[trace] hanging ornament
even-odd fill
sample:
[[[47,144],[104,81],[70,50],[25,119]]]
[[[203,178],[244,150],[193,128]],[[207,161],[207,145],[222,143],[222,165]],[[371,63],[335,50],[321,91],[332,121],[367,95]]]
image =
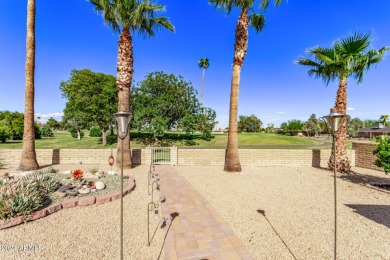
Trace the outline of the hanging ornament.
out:
[[[113,149],[111,145],[111,155],[109,157],[108,162],[111,167],[114,165]]]

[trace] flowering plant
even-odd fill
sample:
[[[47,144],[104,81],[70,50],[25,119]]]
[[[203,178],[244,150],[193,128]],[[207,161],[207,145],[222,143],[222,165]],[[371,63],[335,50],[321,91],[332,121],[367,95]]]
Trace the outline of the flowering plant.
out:
[[[76,170],[72,172],[72,176],[74,180],[80,180],[83,176],[83,171],[79,169]]]

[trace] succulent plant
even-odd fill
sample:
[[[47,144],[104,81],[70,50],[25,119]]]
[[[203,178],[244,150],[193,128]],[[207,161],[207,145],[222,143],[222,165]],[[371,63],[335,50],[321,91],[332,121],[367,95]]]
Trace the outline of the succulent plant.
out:
[[[17,216],[22,216],[26,218],[27,216],[42,206],[48,197],[48,193],[54,192],[56,190],[61,186],[61,183],[55,180],[50,176],[39,171],[38,171],[18,179],[5,179],[0,182],[0,219],[5,219]]]

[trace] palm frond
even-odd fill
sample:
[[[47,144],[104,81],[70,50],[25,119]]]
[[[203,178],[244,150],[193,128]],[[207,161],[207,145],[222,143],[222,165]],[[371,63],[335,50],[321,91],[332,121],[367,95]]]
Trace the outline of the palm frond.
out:
[[[212,5],[220,11],[225,12],[228,14],[230,14],[231,11],[233,6],[234,6],[236,1],[232,0],[209,0],[209,4]]]
[[[265,24],[265,18],[264,16],[260,14],[252,13],[249,17],[249,24],[254,28],[256,32],[259,32],[264,28]]]
[[[260,4],[260,8],[261,8],[263,12],[268,8],[269,4],[269,0],[262,0]],[[276,7],[280,5],[282,1],[283,0],[274,0],[274,6]]]

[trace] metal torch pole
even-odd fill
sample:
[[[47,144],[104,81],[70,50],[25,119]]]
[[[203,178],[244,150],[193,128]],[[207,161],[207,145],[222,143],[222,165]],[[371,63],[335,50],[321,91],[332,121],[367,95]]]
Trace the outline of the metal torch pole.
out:
[[[336,260],[337,254],[337,198],[336,179],[336,133],[333,134],[333,138],[334,148],[333,146],[334,154],[334,259]]]
[[[121,256],[121,260],[123,260],[123,139],[121,139],[121,174],[120,183],[121,181],[120,190],[121,195],[120,200],[120,210],[121,214],[120,219],[120,238]]]

